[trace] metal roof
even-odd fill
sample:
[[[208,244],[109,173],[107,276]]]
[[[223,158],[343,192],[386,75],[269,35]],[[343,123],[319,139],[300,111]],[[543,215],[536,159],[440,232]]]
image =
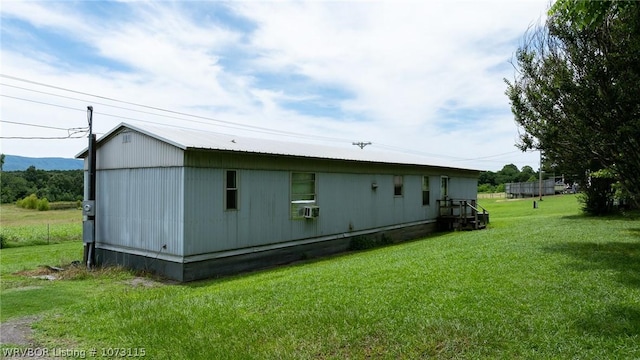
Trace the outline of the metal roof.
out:
[[[289,142],[267,139],[245,137],[197,130],[156,125],[133,125],[126,123],[121,123],[97,140],[97,146],[122,130],[127,129],[139,132],[187,151],[192,150],[215,150],[289,156],[377,163],[412,165],[440,167],[465,170],[479,171],[479,170],[454,166],[443,162],[419,156],[397,152],[380,152],[369,148],[361,149],[349,144],[349,147],[334,147],[323,145]],[[75,157],[83,159],[86,155],[88,150],[86,148]]]

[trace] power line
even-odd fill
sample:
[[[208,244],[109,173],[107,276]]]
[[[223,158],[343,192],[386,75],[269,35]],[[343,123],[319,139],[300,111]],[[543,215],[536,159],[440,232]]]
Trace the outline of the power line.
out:
[[[68,131],[66,130],[76,130],[85,129],[83,128],[64,128],[48,126],[36,124],[27,123],[10,121],[6,120],[1,120],[0,118],[0,122],[26,126],[37,127],[51,129]]]
[[[88,129],[86,128],[64,128],[41,125],[35,124],[18,122],[0,119],[0,123],[6,123],[18,125],[50,129],[58,130],[67,131],[68,135],[63,137],[51,137],[19,136],[0,136],[0,139],[7,139],[30,140],[34,139],[47,140],[52,140],[73,139],[82,138],[87,133]]]
[[[56,140],[77,139],[85,138],[86,132],[82,133],[81,135],[75,136],[75,134],[79,134],[82,132],[76,132],[78,133],[73,133],[67,136],[61,137],[45,137],[23,136],[25,137],[17,136],[0,136],[0,139],[24,140]]]
[[[250,125],[241,124],[209,117],[191,114],[132,102],[84,92],[30,80],[0,73],[0,77],[63,91],[106,100],[166,113],[174,115],[161,114],[99,102],[97,104],[118,109],[167,118],[180,120],[200,124],[213,125],[240,130],[250,131],[274,135],[346,143],[352,143],[351,140],[331,137],[304,134]],[[448,155],[431,153],[377,143],[376,148],[386,149],[413,155],[433,157],[455,161],[470,161],[493,162],[487,159],[514,153],[509,152],[474,158],[464,158]],[[67,99],[84,102],[88,100],[8,84],[0,83],[0,85]],[[155,124],[184,129],[188,128],[170,124],[164,124],[157,122],[101,112],[95,114],[117,118],[145,123]],[[72,110],[85,112],[84,108],[77,108],[1,94],[4,97]],[[201,121],[184,118],[184,116],[208,121]]]
[[[69,92],[108,100],[121,103],[173,114],[211,121],[224,124],[224,125],[216,124],[219,126],[241,130],[247,130],[262,133],[300,138],[330,141],[344,143],[353,143],[346,139],[304,134],[272,129],[250,125],[239,124],[214,118],[180,112],[112,98],[88,93],[65,88],[16,77],[0,73],[0,77],[3,77],[32,84]],[[376,143],[377,147],[420,156],[428,156],[447,159],[460,159],[462,158],[439,154],[428,153]],[[174,116],[160,114],[134,109],[103,103],[97,103],[101,105],[150,115],[181,120],[199,124],[214,125],[209,122],[206,122]],[[86,100],[62,95],[45,92],[38,90],[0,83],[0,85],[12,87],[20,89],[78,101],[86,101]],[[137,119],[125,116],[99,112],[95,112],[95,114],[128,120],[154,124],[160,124],[157,122]],[[179,126],[162,124],[162,125],[179,128]],[[29,101],[29,100],[18,98],[22,100]]]
[[[79,111],[83,111],[84,112],[86,110],[83,110],[67,106],[54,104],[35,100],[12,96],[4,94],[0,94],[0,96],[13,99],[30,102],[45,105],[57,107],[62,108]]]
[[[350,142],[352,140],[314,135],[310,135],[286,131],[280,130],[276,130],[252,125],[238,124],[233,122],[197,115],[141,104],[89,93],[79,91],[25,79],[4,74],[0,74],[1,77],[45,87],[102,99],[125,104],[168,113],[178,115],[201,119],[229,125],[233,125],[237,129],[242,129],[278,135],[311,139],[315,138],[324,140],[342,142]],[[125,108],[123,109],[138,112],[143,111]],[[149,114],[160,116],[164,116],[158,114],[143,112]],[[189,119],[177,118],[186,121],[194,121]],[[116,107],[112,105],[104,104],[102,105]],[[213,124],[199,122],[199,123],[211,125]],[[84,101],[86,100],[74,99]]]

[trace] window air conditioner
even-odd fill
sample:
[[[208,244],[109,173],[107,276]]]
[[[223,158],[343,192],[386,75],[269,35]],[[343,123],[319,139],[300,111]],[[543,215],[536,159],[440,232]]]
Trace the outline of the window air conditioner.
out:
[[[303,211],[303,216],[306,218],[314,218],[319,216],[319,210],[320,210],[318,206],[304,206]]]

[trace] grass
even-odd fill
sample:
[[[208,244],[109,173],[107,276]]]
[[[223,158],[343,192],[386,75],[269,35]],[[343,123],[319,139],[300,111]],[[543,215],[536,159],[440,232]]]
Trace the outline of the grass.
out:
[[[157,359],[258,359],[473,358],[640,358],[640,219],[632,217],[583,218],[574,196],[547,197],[535,210],[531,200],[488,199],[481,203],[491,212],[491,227],[483,231],[440,233],[421,240],[260,272],[178,285],[157,283],[153,286],[131,286],[131,273],[119,269],[90,273],[79,271],[68,280],[46,281],[15,274],[45,264],[63,264],[81,256],[82,243],[72,243],[2,250],[2,321],[30,314],[42,317],[34,324],[36,340],[44,346],[88,349],[114,347],[144,349],[147,357]]]
[[[6,239],[7,243],[7,247],[15,247],[33,245],[53,244],[68,241],[76,241],[82,239],[82,211],[77,209],[52,210],[48,211],[40,211],[29,209],[24,209],[12,204],[4,204],[0,206],[0,235]],[[55,206],[56,203],[51,203]]]

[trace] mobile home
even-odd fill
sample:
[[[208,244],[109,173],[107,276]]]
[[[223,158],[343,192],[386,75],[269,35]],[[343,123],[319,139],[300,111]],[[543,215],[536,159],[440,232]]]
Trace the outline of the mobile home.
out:
[[[369,148],[362,150],[356,147],[334,147],[241,137],[159,126],[136,126],[123,123],[100,138],[96,147],[95,239],[98,264],[117,264],[132,268],[149,270],[180,281],[188,281],[266,267],[348,250],[354,239],[383,237],[394,242],[421,237],[434,230],[439,216],[438,201],[444,198],[476,199],[478,171],[429,163],[420,157],[376,152]],[[77,157],[88,159],[86,149]]]

